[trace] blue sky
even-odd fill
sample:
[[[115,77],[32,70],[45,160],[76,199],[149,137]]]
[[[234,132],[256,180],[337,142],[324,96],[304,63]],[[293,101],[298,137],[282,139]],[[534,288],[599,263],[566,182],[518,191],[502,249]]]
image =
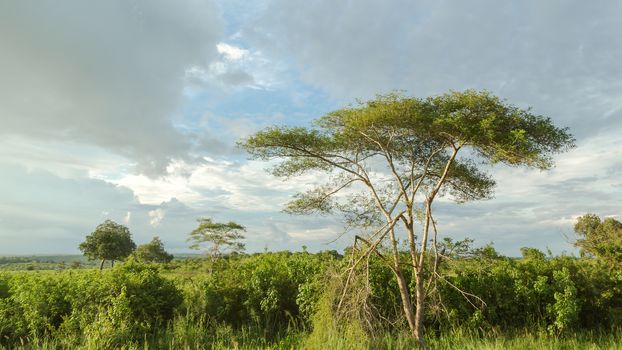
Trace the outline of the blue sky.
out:
[[[265,173],[266,163],[248,160],[234,142],[272,124],[305,125],[325,113],[355,101],[397,89],[418,97],[471,88],[487,89],[514,104],[550,117],[557,125],[570,127],[579,147],[557,158],[557,167],[548,172],[499,167],[489,169],[498,183],[494,200],[458,205],[442,201],[437,208],[440,234],[457,238],[473,237],[479,245],[491,242],[503,253],[516,256],[523,245],[572,253],[572,225],[577,216],[590,212],[618,218],[622,213],[622,149],[620,145],[622,122],[622,5],[618,2],[548,1],[499,2],[495,1],[311,1],[283,0],[261,1],[123,1],[89,2],[69,0],[61,2],[7,1],[0,4],[0,168],[0,254],[46,254],[75,253],[84,236],[107,218],[126,224],[139,244],[158,234],[172,252],[188,252],[186,238],[200,216],[210,216],[217,220],[234,220],[248,227],[247,246],[250,251],[269,249],[342,249],[352,238],[347,235],[329,244],[343,230],[340,218],[286,216],[279,211],[292,195],[323,179],[309,176],[284,182]]]

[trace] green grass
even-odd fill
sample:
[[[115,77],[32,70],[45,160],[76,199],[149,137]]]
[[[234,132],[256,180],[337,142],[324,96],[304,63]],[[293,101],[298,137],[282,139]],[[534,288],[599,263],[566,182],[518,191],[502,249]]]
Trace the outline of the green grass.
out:
[[[525,331],[521,334],[481,337],[457,333],[428,339],[428,344],[431,349],[498,350],[496,349],[517,350],[523,350],[527,349],[540,350],[547,350],[560,349],[569,350],[622,349],[622,338],[620,333],[613,334],[597,333],[573,333],[564,337],[555,337],[549,336],[544,332],[539,332],[529,333]],[[402,346],[399,343],[399,337],[390,337],[385,343],[387,349],[412,349],[412,346]],[[398,342],[394,343],[395,338]]]
[[[345,350],[394,349],[399,350],[418,349],[407,333],[387,334],[377,339],[353,339],[351,334],[340,334],[336,332],[322,342],[310,342],[310,334],[294,329],[286,332],[271,340],[262,337],[261,330],[246,328],[235,330],[227,326],[212,327],[190,322],[180,318],[162,332],[145,338],[146,342],[142,345],[134,344],[121,345],[118,349],[176,349],[183,350],[216,349],[238,349],[242,350],[261,349],[286,350],[298,349],[321,350]],[[440,350],[569,350],[607,350],[622,349],[622,337],[620,333],[611,334],[601,333],[577,333],[561,338],[551,337],[544,334],[533,334],[527,333],[494,337],[481,337],[458,332],[438,337],[428,337],[427,342],[429,349]],[[15,350],[25,350],[42,349],[46,350],[67,348],[67,344],[61,339],[32,339],[30,343],[9,348]],[[108,348],[100,343],[86,340],[83,344],[71,348],[88,350]],[[8,348],[0,345],[0,349],[4,350]]]

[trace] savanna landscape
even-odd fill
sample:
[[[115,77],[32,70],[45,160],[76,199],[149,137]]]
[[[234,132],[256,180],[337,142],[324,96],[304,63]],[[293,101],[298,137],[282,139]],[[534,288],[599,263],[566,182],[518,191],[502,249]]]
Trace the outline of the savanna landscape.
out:
[[[297,1],[124,1],[90,2],[67,0],[55,2],[6,1],[0,4],[0,203],[0,349],[331,349],[622,349],[622,182],[620,63],[622,59],[621,6],[616,1],[552,3],[451,2]]]

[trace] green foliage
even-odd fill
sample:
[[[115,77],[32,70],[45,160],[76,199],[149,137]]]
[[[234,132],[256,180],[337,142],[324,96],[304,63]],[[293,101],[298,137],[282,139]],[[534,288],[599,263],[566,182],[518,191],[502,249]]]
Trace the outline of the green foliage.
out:
[[[317,120],[312,128],[276,126],[260,131],[239,144],[253,157],[266,160],[277,159],[282,162],[273,169],[274,175],[289,177],[312,171],[346,174],[299,197],[287,208],[294,212],[325,211],[332,207],[327,204],[333,191],[350,186],[360,172],[358,167],[370,158],[386,156],[404,182],[409,180],[408,170],[428,168],[431,178],[437,177],[449,158],[452,147],[469,147],[484,160],[512,165],[523,165],[546,169],[552,165],[551,156],[572,147],[574,140],[566,128],[556,128],[549,119],[508,104],[487,92],[469,91],[451,92],[438,96],[422,99],[394,94],[379,96],[375,99],[329,113]],[[489,198],[495,182],[470,159],[454,160],[451,167],[446,187],[459,201]]]
[[[534,248],[524,247],[520,249],[522,257],[525,259],[541,260],[545,259],[545,254],[537,249]]]
[[[122,225],[116,223],[110,220],[106,220],[105,222],[97,226],[94,232],[86,236],[86,240],[79,246],[80,250],[90,259],[102,259],[102,268],[104,260],[122,260],[130,255],[136,247],[135,243],[131,240],[131,235],[128,228]]]
[[[246,231],[245,227],[234,222],[222,223],[218,223],[209,218],[198,218],[199,226],[191,232],[188,240],[192,242],[191,249],[203,249],[202,246],[204,243],[208,243],[207,253],[213,257],[219,257],[225,252],[236,253],[240,253],[244,251],[245,245],[239,241],[245,238],[242,233]]]
[[[184,303],[185,313],[198,320],[204,317],[216,322],[229,324],[238,327],[245,325],[256,325],[265,330],[266,335],[274,334],[280,328],[291,323],[302,324],[308,322],[308,318],[314,313],[315,303],[321,293],[317,290],[322,288],[319,282],[327,266],[335,262],[335,257],[330,252],[316,254],[279,252],[258,254],[247,256],[229,256],[219,260],[200,263],[196,265],[192,262],[183,263],[182,267],[187,267],[195,272],[206,269],[212,273],[193,276],[190,281],[177,275],[174,279],[184,286],[185,299],[190,302]]]
[[[407,349],[415,348],[407,328],[400,319],[400,301],[393,274],[381,258],[371,258],[368,305],[378,317],[373,320],[374,330],[350,308],[336,312],[343,285],[340,275],[335,273],[348,261],[334,252],[310,253],[277,252],[248,255],[230,255],[217,260],[193,259],[172,262],[166,265],[142,264],[131,259],[103,273],[91,270],[0,272],[0,347],[51,348],[129,348],[252,349],[256,348]],[[450,349],[458,343],[464,348],[538,348],[540,343],[569,348],[588,348],[589,341],[599,341],[603,348],[612,348],[620,340],[618,335],[606,337],[597,332],[611,332],[622,325],[622,279],[619,273],[594,259],[566,257],[548,257],[533,248],[523,249],[524,259],[512,259],[501,256],[490,245],[480,249],[469,248],[469,241],[447,241],[442,247],[449,258],[438,265],[445,277],[429,287],[429,293],[440,297],[428,299],[425,321],[428,345],[436,349]],[[455,287],[481,298],[485,306],[473,297],[468,298]],[[353,288],[351,298],[355,300],[360,289]],[[402,252],[404,261],[408,261],[408,253]]]
[[[167,263],[173,260],[173,255],[168,253],[164,248],[162,241],[158,237],[154,237],[150,243],[138,246],[134,254],[137,260],[144,262],[163,263]]]
[[[554,293],[555,303],[548,305],[548,312],[552,315],[553,323],[548,328],[549,332],[554,333],[560,333],[577,325],[579,308],[577,294],[577,290],[571,278],[568,268],[564,267],[562,270],[553,272],[553,289],[557,289]]]
[[[575,232],[580,235],[581,239],[576,242],[576,245],[581,248],[583,253],[587,253],[602,259],[610,263],[617,265],[622,264],[622,222],[612,218],[607,218],[601,221],[599,217],[593,214],[587,214],[578,218],[575,227]]]
[[[161,277],[155,267],[130,261],[102,274],[91,271],[71,271],[40,273],[18,273],[2,275],[3,294],[0,299],[0,340],[9,343],[20,343],[27,339],[58,337],[67,343],[63,347],[70,348],[86,340],[98,342],[104,348],[140,341],[145,334],[155,331],[159,325],[164,325],[173,318],[175,309],[180,305],[182,296],[173,283]]]

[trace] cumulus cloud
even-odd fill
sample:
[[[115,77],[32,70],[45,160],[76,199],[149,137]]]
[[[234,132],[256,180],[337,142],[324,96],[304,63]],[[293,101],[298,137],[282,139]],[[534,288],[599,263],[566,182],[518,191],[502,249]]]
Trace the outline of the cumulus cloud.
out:
[[[286,200],[285,185],[274,183],[263,190],[259,188],[260,179],[252,180],[253,175],[259,176],[261,169],[247,170],[237,170],[247,175],[236,178],[225,179],[224,174],[214,176],[213,187],[198,189],[215,193],[226,183],[238,181],[240,187],[232,187],[230,195],[210,196],[206,191],[202,199],[185,203],[174,197],[175,192],[168,192],[169,199],[159,202],[142,201],[140,194],[136,195],[131,189],[101,180],[84,177],[64,178],[44,170],[29,170],[22,166],[0,162],[0,168],[3,178],[0,182],[0,235],[1,239],[0,254],[39,254],[78,253],[78,245],[100,223],[109,218],[128,227],[136,244],[146,243],[154,236],[159,236],[164,242],[167,249],[173,252],[189,252],[187,236],[197,225],[196,220],[201,217],[210,217],[217,221],[236,221],[248,227],[246,243],[250,252],[262,251],[266,245],[271,249],[298,249],[305,243],[312,249],[327,249],[312,231],[292,237],[287,232],[303,232],[307,229],[334,226],[330,219],[305,218],[294,222],[287,215],[279,213],[278,200]],[[260,215],[251,210],[254,204],[260,211],[271,208],[271,214],[265,211]],[[156,186],[154,190],[165,192],[170,189]],[[217,165],[224,168],[228,165]],[[243,202],[244,197],[249,203]]]
[[[223,55],[225,59],[232,61],[239,60],[249,55],[249,51],[229,44],[223,43],[218,43],[217,48],[218,52]]]
[[[218,77],[224,84],[232,86],[241,85],[250,85],[254,83],[254,78],[249,73],[239,70],[235,70],[231,71],[228,71],[221,74]]]
[[[150,222],[149,222],[151,226],[155,227],[159,226],[161,222],[164,218],[166,212],[161,208],[157,208],[157,209],[149,211],[148,214],[150,218]]]
[[[168,249],[174,252],[188,251],[186,240],[187,235],[194,227],[196,218],[205,215],[214,215],[210,210],[189,208],[175,199],[156,204],[144,204],[139,202],[131,190],[101,180],[84,177],[64,178],[43,170],[30,170],[18,165],[0,162],[0,167],[3,181],[0,181],[0,235],[1,241],[0,254],[51,254],[68,253],[79,254],[78,246],[87,234],[91,233],[99,223],[109,219],[128,226],[136,243],[141,244],[150,241],[153,236],[160,236]],[[165,213],[172,214],[164,220]]]
[[[191,66],[206,67],[218,56],[217,45],[222,34],[222,22],[220,10],[209,1],[170,2],[166,1],[120,1],[88,2],[71,1],[39,3],[19,1],[7,1],[0,4],[0,74],[0,118],[3,126],[0,130],[0,135],[19,135],[26,138],[71,141],[98,146],[129,158],[138,164],[140,171],[151,172],[163,170],[171,158],[187,158],[193,143],[172,126],[184,84],[184,71]]]
[[[155,179],[140,175],[128,174],[118,179],[108,179],[109,182],[131,189],[141,203],[153,205],[172,200],[180,201],[187,205],[197,208],[219,208],[238,212],[242,211],[251,213],[266,212],[278,212],[296,190],[302,190],[317,182],[317,174],[311,174],[286,181],[272,176],[265,171],[269,164],[260,161],[236,162],[206,158],[206,162],[202,164],[195,164],[176,162],[169,166],[167,174]]]
[[[210,86],[228,89],[233,88],[247,88],[263,90],[271,88],[278,83],[278,71],[270,60],[268,60],[261,52],[242,48],[228,43],[220,42],[217,46],[219,56],[218,60],[211,63],[207,68],[201,67],[191,67],[186,70],[186,77],[197,86]]]

